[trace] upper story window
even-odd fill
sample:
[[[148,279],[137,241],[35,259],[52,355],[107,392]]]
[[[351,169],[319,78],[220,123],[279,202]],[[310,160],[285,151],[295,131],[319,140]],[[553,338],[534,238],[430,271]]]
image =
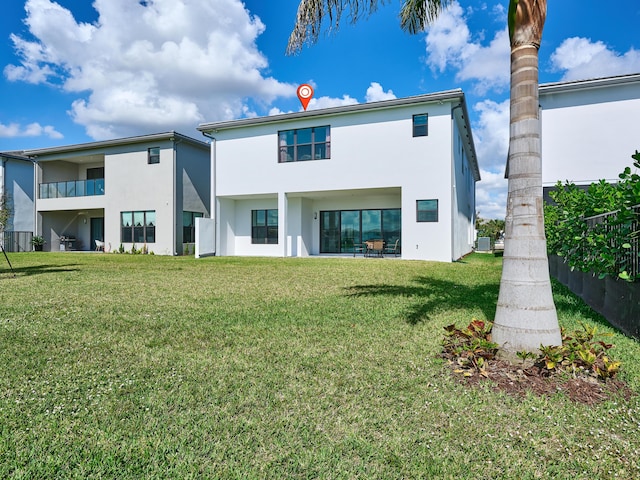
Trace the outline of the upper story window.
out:
[[[419,114],[413,115],[413,137],[428,136],[428,114]]]
[[[278,133],[279,159],[280,163],[311,160],[330,159],[330,126],[322,126],[307,128],[281,131]]]
[[[152,147],[148,149],[148,164],[158,164],[160,161],[160,148],[158,147]]]
[[[87,168],[86,173],[87,180],[104,179],[104,167],[98,167],[94,168]]]

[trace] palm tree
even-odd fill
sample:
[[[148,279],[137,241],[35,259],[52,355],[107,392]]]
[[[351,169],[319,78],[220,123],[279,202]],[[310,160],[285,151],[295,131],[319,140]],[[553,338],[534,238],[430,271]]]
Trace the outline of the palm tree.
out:
[[[503,270],[493,333],[493,338],[507,354],[524,350],[535,351],[542,345],[561,345],[561,336],[551,290],[544,230],[541,176],[540,129],[538,99],[538,55],[546,14],[547,0],[510,0],[508,18],[511,47],[511,98],[509,155],[507,160],[508,192]],[[289,54],[299,51],[304,44],[317,42],[324,19],[328,19],[331,28],[337,28],[344,12],[349,12],[351,23],[373,13],[384,0],[302,0],[299,5],[295,26],[286,49]],[[434,21],[451,0],[403,0],[400,15],[401,28],[413,34],[420,32]]]
[[[505,246],[503,266],[497,309],[493,329],[493,340],[507,351],[514,352],[523,350],[534,351],[541,345],[561,345],[561,336],[551,290],[544,226],[541,173],[541,155],[538,86],[538,52],[546,16],[547,0],[510,0],[508,19],[511,48],[511,83],[509,151],[507,163],[508,188],[507,209],[505,221]]]

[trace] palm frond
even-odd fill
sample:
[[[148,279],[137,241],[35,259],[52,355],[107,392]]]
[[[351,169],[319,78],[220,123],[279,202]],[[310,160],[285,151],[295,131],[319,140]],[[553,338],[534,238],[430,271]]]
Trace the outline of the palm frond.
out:
[[[294,29],[289,37],[286,54],[294,54],[300,51],[303,45],[316,43],[322,30],[323,22],[328,21],[328,31],[332,32],[338,29],[344,13],[348,13],[350,23],[354,23],[363,17],[367,17],[376,11],[379,5],[387,2],[389,0],[301,0],[298,9]]]
[[[412,34],[416,34],[422,32],[426,26],[432,24],[442,11],[445,8],[451,3],[451,0],[405,0],[400,11],[400,20],[402,29]]]

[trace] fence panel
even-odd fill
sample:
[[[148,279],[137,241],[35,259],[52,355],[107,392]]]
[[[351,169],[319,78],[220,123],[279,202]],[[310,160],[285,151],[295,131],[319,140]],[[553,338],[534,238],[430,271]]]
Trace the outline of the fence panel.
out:
[[[610,239],[612,250],[616,251],[615,262],[620,271],[622,266],[633,278],[640,278],[640,205],[636,205],[633,209],[634,217],[630,222],[622,223],[618,222],[618,212],[612,212],[591,217],[585,218],[589,230],[593,230],[598,228],[602,229]],[[628,243],[631,248],[622,248],[623,243]]]
[[[3,239],[3,246],[6,252],[19,252],[32,251],[32,247],[31,242],[33,233],[28,231],[10,231],[4,232]]]

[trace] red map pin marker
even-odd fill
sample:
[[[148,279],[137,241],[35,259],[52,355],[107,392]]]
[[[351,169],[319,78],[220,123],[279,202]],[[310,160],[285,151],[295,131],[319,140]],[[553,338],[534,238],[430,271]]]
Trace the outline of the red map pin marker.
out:
[[[297,92],[298,97],[305,111],[306,111],[308,105],[314,93],[313,87],[307,84],[303,84],[298,87]]]

